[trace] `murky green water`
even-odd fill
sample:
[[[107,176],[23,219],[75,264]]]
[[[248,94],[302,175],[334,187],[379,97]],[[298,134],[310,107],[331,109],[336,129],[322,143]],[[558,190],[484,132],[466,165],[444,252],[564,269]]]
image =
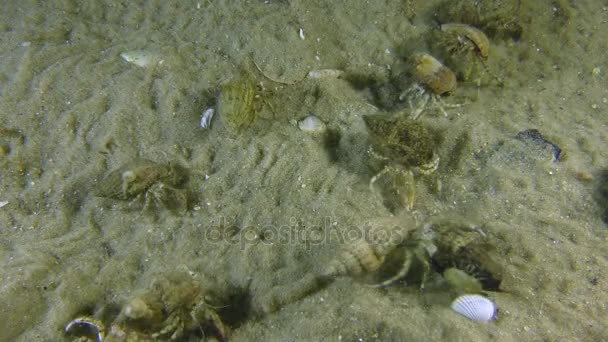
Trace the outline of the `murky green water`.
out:
[[[256,1],[65,1],[5,2],[0,23],[0,273],[0,340],[45,341],[74,340],[62,330],[75,318],[85,318],[97,326],[159,339],[294,340],[362,341],[419,340],[604,340],[608,335],[605,327],[607,286],[606,165],[608,89],[606,81],[606,6],[594,1],[382,1],[378,2]],[[467,267],[478,279],[499,278],[501,286],[483,291],[499,308],[495,319],[487,324],[474,323],[451,311],[448,304],[459,291],[451,289],[440,274],[445,267]],[[433,96],[417,73],[414,55],[429,53],[456,73],[458,84],[448,95]],[[407,118],[415,114],[426,138],[406,140],[407,130],[387,131],[386,141],[370,139],[364,115]],[[398,222],[403,244],[374,256],[361,232],[366,222]],[[410,255],[413,266],[405,279],[383,288],[369,287],[368,270],[391,262],[397,274]],[[488,57],[474,30],[448,35],[439,25],[452,21],[464,22],[489,37]],[[222,92],[243,116],[243,124],[228,125],[219,99]],[[326,127],[322,132],[303,132],[297,122],[312,114]],[[421,140],[433,154],[421,159],[404,158]],[[216,109],[208,130],[200,127],[201,113],[211,107]],[[349,267],[342,274],[333,267],[337,261]],[[106,333],[107,340],[121,340],[119,333]],[[473,242],[460,238],[476,231]],[[103,182],[114,169],[114,180]]]

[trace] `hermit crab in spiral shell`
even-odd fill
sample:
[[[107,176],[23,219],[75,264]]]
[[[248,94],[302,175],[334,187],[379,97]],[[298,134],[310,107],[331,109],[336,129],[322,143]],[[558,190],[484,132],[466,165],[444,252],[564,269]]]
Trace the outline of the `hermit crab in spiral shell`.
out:
[[[337,278],[347,276],[373,288],[380,288],[399,283],[416,283],[423,290],[426,286],[428,281],[441,272],[445,281],[457,291],[468,291],[473,283],[474,291],[469,293],[479,293],[486,290],[498,290],[503,276],[502,265],[491,256],[495,248],[491,243],[491,238],[479,226],[467,223],[456,218],[440,219],[418,226],[413,215],[404,212],[397,216],[372,218],[363,225],[361,235],[354,239],[346,241],[331,259],[292,283],[276,286],[268,290],[265,294],[254,299],[252,305],[254,309],[266,313],[274,312],[283,306],[299,300],[331,283]],[[446,272],[457,273],[460,277],[446,276]]]

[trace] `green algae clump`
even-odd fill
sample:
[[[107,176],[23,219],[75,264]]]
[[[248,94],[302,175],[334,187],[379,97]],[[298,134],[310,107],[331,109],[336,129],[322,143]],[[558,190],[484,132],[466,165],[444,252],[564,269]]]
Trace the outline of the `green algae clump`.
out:
[[[381,115],[371,115],[363,117],[368,129],[370,142],[375,153],[391,163],[402,166],[407,168],[421,166],[426,164],[433,160],[435,143],[431,134],[421,122],[405,117],[389,117]]]

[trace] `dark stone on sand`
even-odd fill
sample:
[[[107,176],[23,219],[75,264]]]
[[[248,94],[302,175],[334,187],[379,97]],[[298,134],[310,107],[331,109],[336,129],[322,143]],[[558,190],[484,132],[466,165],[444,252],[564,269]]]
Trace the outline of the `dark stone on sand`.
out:
[[[561,150],[558,146],[544,138],[540,132],[536,129],[529,129],[527,130],[521,131],[517,134],[515,138],[527,144],[535,147],[542,151],[546,151],[553,156],[553,161],[558,162]]]

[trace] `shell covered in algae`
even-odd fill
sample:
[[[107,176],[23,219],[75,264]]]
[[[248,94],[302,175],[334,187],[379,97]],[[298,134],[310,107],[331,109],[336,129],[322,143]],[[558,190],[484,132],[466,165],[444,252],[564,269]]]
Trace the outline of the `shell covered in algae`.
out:
[[[245,129],[249,127],[255,118],[254,100],[256,95],[255,86],[251,79],[244,77],[229,82],[222,85],[218,101],[218,108],[220,119],[226,128],[231,134],[235,135],[241,132]]]
[[[373,151],[389,163],[399,165],[407,168],[421,166],[427,164],[432,161],[434,156],[435,142],[433,136],[421,122],[402,116],[393,117],[384,115],[371,115],[363,117],[368,129],[370,142],[372,146]]]
[[[440,26],[441,31],[447,35],[451,36],[453,40],[457,42],[462,46],[461,48],[475,51],[483,58],[487,58],[490,50],[490,42],[486,35],[480,30],[472,26],[460,23],[447,23]]]
[[[453,71],[444,65],[434,57],[425,53],[421,53],[413,56],[412,59],[414,67],[414,76],[418,82],[428,88],[433,93],[439,95],[451,92],[456,88],[456,76]]]
[[[525,9],[521,6],[523,2],[520,0],[453,0],[448,2],[440,2],[437,6],[434,12],[437,21],[441,23],[458,22],[478,27],[495,39],[502,39],[509,38],[515,40],[519,40],[523,32],[522,20]]]
[[[482,81],[488,71],[488,67],[486,63],[490,53],[490,41],[483,31],[475,27],[460,23],[447,23],[440,26],[440,30],[436,30],[431,33],[429,38],[434,47],[434,51],[456,75],[458,80],[465,81]]]

